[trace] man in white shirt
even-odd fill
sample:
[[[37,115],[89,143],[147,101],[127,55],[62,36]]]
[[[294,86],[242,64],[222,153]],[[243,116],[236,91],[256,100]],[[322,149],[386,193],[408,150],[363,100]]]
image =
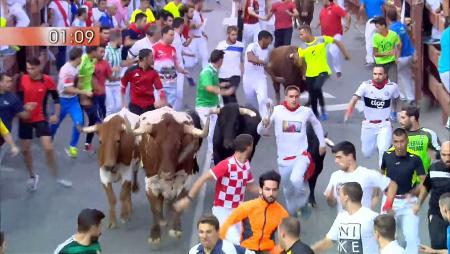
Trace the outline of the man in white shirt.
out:
[[[173,20],[172,26],[174,30],[174,39],[172,45],[176,50],[176,56],[178,63],[178,65],[184,68],[183,57],[183,44],[185,40],[181,33],[182,33],[184,22],[184,18],[178,17]],[[176,111],[181,111],[183,108],[184,82],[185,76],[182,72],[177,72],[176,89],[176,100],[173,106]]]
[[[97,5],[97,7],[93,8],[92,11],[93,22],[95,25],[98,21],[99,22],[100,17],[105,13],[107,5],[107,0],[98,0]]]
[[[387,198],[385,203],[383,206],[383,211],[391,211],[393,202],[397,189],[397,184],[389,178],[383,175],[378,171],[365,168],[357,165],[356,158],[356,151],[354,145],[348,141],[344,141],[337,144],[333,147],[333,152],[335,155],[335,162],[340,168],[340,170],[333,172],[327,187],[324,193],[328,204],[333,207],[338,203],[337,210],[338,213],[342,212],[343,208],[339,198],[339,190],[342,185],[347,182],[355,182],[359,183],[363,191],[362,204],[365,207],[374,209],[376,204],[372,204],[372,196],[374,188],[378,188],[383,191],[387,190],[386,193]]]
[[[197,57],[197,61],[198,63],[198,57],[202,58],[201,59],[202,68],[208,65],[208,56],[207,40],[208,38],[206,32],[204,31],[206,19],[202,16],[202,11],[204,0],[193,0],[195,10],[192,18],[188,24],[190,25],[190,31],[189,35],[192,39],[190,46],[190,48]]]
[[[274,127],[276,139],[278,159],[277,159],[279,171],[282,179],[283,192],[286,200],[286,207],[290,215],[296,216],[299,211],[303,216],[307,217],[306,203],[308,199],[308,193],[304,182],[308,180],[307,171],[312,171],[311,164],[311,155],[307,152],[308,144],[306,129],[307,122],[310,122],[319,141],[319,152],[322,156],[326,151],[324,135],[322,126],[310,108],[299,105],[300,89],[295,86],[290,86],[285,89],[285,100],[282,105],[275,106],[272,115],[263,119],[258,126],[257,130],[260,135],[269,129],[272,122],[274,123]]]
[[[151,49],[153,46],[157,41],[155,34],[157,27],[156,25],[152,25],[147,28],[145,37],[141,39],[136,41],[133,45],[128,51],[128,59],[133,59],[137,60],[138,55],[140,50],[145,49]]]
[[[400,254],[404,253],[404,250],[398,243],[395,239],[396,227],[396,221],[393,215],[387,214],[383,214],[377,216],[374,221],[374,228],[375,238],[378,243],[380,250],[380,254]]]
[[[361,203],[363,195],[363,190],[358,182],[348,182],[339,187],[339,199],[345,211],[338,214],[325,238],[316,243],[312,247],[313,251],[317,253],[332,248],[334,242],[338,242],[337,250],[339,254],[350,253],[373,254],[377,254],[379,253],[377,244],[374,233],[374,220],[378,214],[368,208],[364,207]]]
[[[267,106],[268,101],[267,90],[267,78],[265,72],[265,67],[268,61],[269,51],[268,47],[272,43],[273,37],[271,33],[265,30],[259,32],[258,37],[258,42],[254,42],[249,44],[246,50],[244,64],[243,87],[247,103],[253,106],[254,108],[259,110],[260,115],[262,118],[267,117]]]
[[[227,26],[227,39],[222,41],[217,45],[216,49],[223,50],[225,54],[224,56],[223,63],[219,71],[219,76],[220,82],[227,82],[231,85],[228,87],[234,87],[234,91],[236,91],[238,88],[243,70],[242,56],[243,56],[244,47],[243,42],[237,41],[238,31],[238,26]],[[225,104],[231,103],[233,102],[237,103],[235,92],[231,96],[222,96],[223,102]]]

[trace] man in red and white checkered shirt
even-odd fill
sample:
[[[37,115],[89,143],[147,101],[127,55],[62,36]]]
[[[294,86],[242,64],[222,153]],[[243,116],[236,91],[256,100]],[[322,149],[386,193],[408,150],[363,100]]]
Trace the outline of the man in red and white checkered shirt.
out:
[[[215,196],[212,209],[212,213],[217,217],[221,225],[223,224],[234,208],[238,207],[241,202],[243,202],[246,188],[251,192],[257,195],[259,191],[258,186],[254,181],[253,176],[250,170],[250,164],[248,160],[252,154],[253,146],[253,137],[248,134],[241,134],[236,137],[234,141],[234,147],[235,153],[230,157],[220,162],[208,172],[204,173],[193,185],[187,196],[181,199],[174,204],[174,209],[180,212],[188,207],[192,201],[197,195],[202,186],[209,180],[216,180]],[[241,236],[241,225],[237,224],[228,230],[226,239],[231,242],[239,245]]]

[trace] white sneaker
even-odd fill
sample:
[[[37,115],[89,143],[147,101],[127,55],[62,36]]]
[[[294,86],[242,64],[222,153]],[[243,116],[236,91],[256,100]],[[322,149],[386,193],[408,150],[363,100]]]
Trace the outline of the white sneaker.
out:
[[[34,177],[30,177],[27,181],[28,190],[33,192],[37,190],[37,187],[39,179],[39,175],[35,174]]]
[[[72,187],[72,182],[68,180],[60,178],[55,181],[64,187],[68,188]]]

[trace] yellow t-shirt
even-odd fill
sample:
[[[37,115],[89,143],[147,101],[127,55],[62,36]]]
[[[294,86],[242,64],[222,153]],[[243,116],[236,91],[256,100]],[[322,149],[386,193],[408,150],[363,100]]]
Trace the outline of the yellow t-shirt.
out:
[[[334,38],[327,36],[317,36],[311,43],[301,42],[298,48],[298,53],[299,57],[304,58],[307,66],[306,73],[306,77],[317,77],[321,73],[325,72],[331,75],[331,70],[327,62],[327,50],[326,46],[329,44],[334,42]]]
[[[9,130],[7,128],[4,124],[2,120],[0,118],[0,135],[3,137],[9,134]]]
[[[175,18],[180,17],[180,13],[179,11],[182,6],[182,3],[180,3],[177,5],[172,1],[171,1],[165,5],[163,9],[164,10],[170,12],[173,16]]]
[[[152,11],[149,7],[145,12],[145,13],[147,17],[147,23],[152,23],[156,20]],[[138,14],[143,12],[142,10],[138,9],[137,9],[131,14],[130,23],[134,23],[135,21],[135,16]]]

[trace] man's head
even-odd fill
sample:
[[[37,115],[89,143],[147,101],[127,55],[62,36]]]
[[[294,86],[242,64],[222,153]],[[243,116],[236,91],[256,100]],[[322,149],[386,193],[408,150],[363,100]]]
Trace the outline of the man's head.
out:
[[[117,48],[121,46],[122,42],[122,37],[120,31],[112,31],[110,34],[109,42],[111,43],[114,48]]]
[[[200,11],[203,9],[204,0],[193,0],[192,2],[194,5],[195,10]]]
[[[246,155],[247,159],[250,158],[251,155],[253,150],[253,136],[249,134],[241,134],[237,136],[234,141],[234,148],[235,152],[243,153]]]
[[[77,219],[78,225],[78,233],[87,234],[90,238],[90,242],[96,242],[100,236],[102,232],[102,221],[105,217],[104,213],[98,210],[94,209],[83,209],[79,214]]]
[[[146,34],[148,38],[150,38],[154,36],[155,36],[156,33],[158,29],[158,26],[155,24],[150,24],[152,25],[148,25],[146,30]]]
[[[387,26],[386,19],[384,17],[378,16],[374,18],[373,18],[370,23],[375,24],[377,33],[381,34],[385,34],[388,31]]]
[[[108,27],[100,27],[100,32],[101,42],[109,42],[110,38],[110,28]]]
[[[386,16],[389,22],[393,22],[392,23],[397,21],[397,11],[395,7],[394,6],[390,6],[386,8]]]
[[[338,187],[339,191],[339,199],[341,203],[343,209],[347,211],[347,208],[348,210],[350,204],[361,204],[361,203],[363,192],[360,184],[356,182],[347,182]]]
[[[233,44],[236,43],[238,35],[238,27],[236,26],[228,26],[227,29],[227,40]]]
[[[77,11],[77,15],[78,19],[82,20],[86,20],[87,18],[87,8],[79,8]]]
[[[136,13],[135,20],[135,24],[138,29],[143,30],[144,30],[145,27],[147,23],[147,15],[144,13],[138,13],[137,15]]]
[[[288,242],[295,241],[300,238],[300,223],[297,218],[291,217],[287,217],[283,219],[282,220],[277,230],[278,234],[279,244],[283,250],[289,250],[287,249],[291,246],[288,246]]]
[[[281,180],[281,176],[276,171],[272,170],[261,175],[259,179],[260,190],[259,191],[260,197],[269,203],[272,203],[276,201],[279,188],[279,185]]]
[[[12,77],[8,74],[4,73],[0,73],[0,92],[11,91],[13,85],[13,81]]]
[[[313,36],[312,34],[311,27],[308,25],[301,25],[299,28],[299,36],[301,40],[305,42],[309,42],[313,40]]]
[[[104,45],[100,45],[100,47],[99,45],[97,49],[97,53],[96,57],[97,61],[100,61],[104,59],[105,53],[105,47]]]
[[[74,47],[70,50],[69,55],[69,59],[75,66],[79,66],[81,63],[81,59],[83,52],[83,50],[79,47]]]
[[[440,212],[442,216],[446,221],[450,222],[450,193],[448,192],[442,194],[439,199],[439,204]]]
[[[343,171],[347,171],[352,164],[355,163],[356,159],[356,152],[355,147],[351,142],[347,141],[343,141],[335,145],[332,149],[332,151],[335,155],[335,162]]]
[[[167,44],[171,45],[174,39],[174,31],[172,27],[170,26],[164,26],[161,31],[162,37],[162,41],[166,44]]]
[[[150,67],[153,66],[153,54],[151,49],[141,49],[138,54],[138,58],[140,63],[146,67]]]
[[[97,8],[102,11],[105,11],[107,4],[107,0],[98,0],[97,4]]]
[[[290,108],[294,108],[298,106],[299,104],[300,93],[300,89],[296,86],[291,85],[291,86],[286,87],[285,92],[285,100],[286,102]]]
[[[418,125],[419,123],[420,109],[414,106],[405,106],[407,107],[403,107],[399,114],[399,122],[402,128],[403,128],[408,131],[410,131],[414,124]]]
[[[175,31],[180,34],[183,28],[184,23],[184,19],[180,17],[178,17],[174,19],[173,22],[172,26]]]
[[[40,60],[36,57],[32,57],[28,59],[27,58],[26,67],[27,72],[31,79],[37,79],[41,76],[42,72],[41,64]]]
[[[393,145],[395,149],[395,151],[399,154],[405,154],[407,149],[408,141],[408,136],[406,131],[402,128],[398,128],[394,130],[392,136]]]
[[[115,16],[117,12],[117,6],[115,4],[111,3],[107,3],[107,5],[106,12],[107,12],[109,16]]]
[[[192,4],[188,3],[186,6],[186,10],[185,14],[186,18],[190,20],[191,18],[192,20],[194,14],[195,8],[196,7]]]
[[[201,245],[206,249],[211,250],[213,249],[219,239],[219,223],[218,219],[214,216],[212,215],[208,215],[210,216],[203,216],[199,219],[197,223],[198,235]]]
[[[98,52],[98,48],[100,47],[96,46],[87,46],[86,49],[86,54],[90,57],[88,58],[94,59],[92,58],[97,58]]]
[[[160,17],[162,22],[162,26],[169,26],[171,27],[173,23],[174,18],[172,14],[170,12],[163,10],[162,12],[161,10]]]
[[[210,55],[210,63],[212,64],[218,69],[222,66],[224,55],[225,54],[223,50],[218,50],[216,49],[212,51]]]
[[[374,236],[378,243],[380,243],[381,238],[390,242],[395,240],[396,227],[396,223],[395,218],[393,215],[389,214],[382,214],[377,216],[374,220]]]
[[[384,82],[387,78],[387,72],[384,66],[380,65],[375,65],[373,69],[373,79],[376,83],[380,83]]]
[[[448,170],[449,169],[450,171],[450,141],[447,141],[442,144],[440,153],[442,162],[444,163]]]
[[[273,38],[272,34],[269,32],[265,30],[263,30],[258,33],[258,40],[259,44],[262,49],[267,49],[272,42]]]

